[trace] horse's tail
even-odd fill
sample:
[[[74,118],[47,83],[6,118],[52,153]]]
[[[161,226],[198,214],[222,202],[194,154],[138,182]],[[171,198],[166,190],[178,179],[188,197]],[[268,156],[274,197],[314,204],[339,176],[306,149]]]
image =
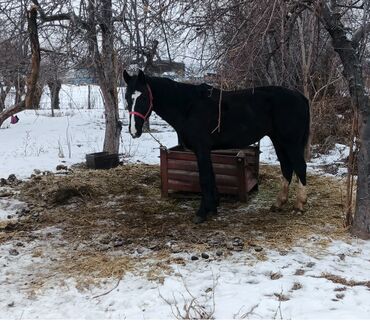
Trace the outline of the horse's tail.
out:
[[[311,143],[312,139],[311,122],[311,117],[309,101],[304,95],[305,106],[307,109],[307,119],[305,123],[305,130],[303,139],[304,141],[304,156],[306,161],[308,161],[311,157]]]

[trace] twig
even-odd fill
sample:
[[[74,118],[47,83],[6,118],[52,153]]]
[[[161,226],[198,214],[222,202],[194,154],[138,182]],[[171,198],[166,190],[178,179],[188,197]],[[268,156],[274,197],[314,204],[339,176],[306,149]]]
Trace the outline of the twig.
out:
[[[283,319],[281,308],[282,300],[281,301],[280,297],[283,296],[283,289],[282,289],[279,295],[280,296],[279,299],[279,304],[277,309],[273,317],[274,321],[276,318],[279,311],[280,320],[284,320]]]
[[[98,298],[99,297],[104,296],[108,294],[118,287],[123,277],[123,275],[122,273],[116,284],[113,288],[103,293],[92,297],[92,299]]]
[[[255,304],[255,305],[251,307],[249,311],[241,315],[240,318],[238,316],[239,315],[234,315],[234,320],[237,317],[240,319],[244,319],[249,317],[250,315],[254,314],[254,310],[259,306],[259,303]]]
[[[182,320],[195,319],[213,319],[215,311],[215,289],[217,285],[218,281],[218,276],[216,279],[212,272],[213,278],[212,293],[211,297],[207,297],[207,300],[212,300],[212,307],[207,307],[206,301],[203,305],[199,300],[199,299],[192,294],[185,281],[182,275],[181,276],[183,283],[184,288],[189,297],[188,299],[182,292],[180,294],[184,303],[181,310],[178,302],[173,292],[173,302],[163,297],[161,293],[158,294],[164,301],[166,303],[170,306],[172,313],[176,319]]]

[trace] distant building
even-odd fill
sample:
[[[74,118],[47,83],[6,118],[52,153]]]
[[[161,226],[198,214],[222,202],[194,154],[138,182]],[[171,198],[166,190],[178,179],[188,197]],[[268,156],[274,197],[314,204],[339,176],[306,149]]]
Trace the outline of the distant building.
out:
[[[95,69],[93,66],[87,66],[79,65],[81,66],[76,66],[67,71],[64,77],[62,78],[62,82],[65,84],[78,85],[96,85],[99,83],[98,82]]]
[[[178,62],[166,60],[157,60],[152,62],[154,63],[146,69],[150,73],[158,75],[168,74],[172,74],[176,75],[180,77],[184,77],[185,73],[185,64],[181,62]]]

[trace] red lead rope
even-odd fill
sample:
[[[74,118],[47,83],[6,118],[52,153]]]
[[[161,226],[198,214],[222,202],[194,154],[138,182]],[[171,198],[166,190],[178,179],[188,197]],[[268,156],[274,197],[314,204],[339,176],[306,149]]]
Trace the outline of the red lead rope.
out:
[[[147,83],[147,88],[149,95],[149,108],[145,116],[144,115],[140,113],[135,111],[129,112],[130,115],[134,115],[139,117],[143,119],[145,121],[147,120],[148,116],[150,113],[152,109],[153,105],[153,97],[151,89],[149,85]]]

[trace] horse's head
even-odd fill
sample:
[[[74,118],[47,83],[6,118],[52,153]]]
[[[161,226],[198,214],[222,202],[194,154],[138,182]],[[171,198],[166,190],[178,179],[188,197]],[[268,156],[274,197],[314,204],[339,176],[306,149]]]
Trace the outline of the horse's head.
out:
[[[141,136],[144,123],[149,117],[151,113],[153,105],[153,98],[151,89],[147,82],[146,78],[144,73],[140,69],[137,76],[130,76],[124,69],[123,76],[127,86],[125,97],[127,105],[127,109],[129,110],[129,132],[133,138],[137,138]]]

